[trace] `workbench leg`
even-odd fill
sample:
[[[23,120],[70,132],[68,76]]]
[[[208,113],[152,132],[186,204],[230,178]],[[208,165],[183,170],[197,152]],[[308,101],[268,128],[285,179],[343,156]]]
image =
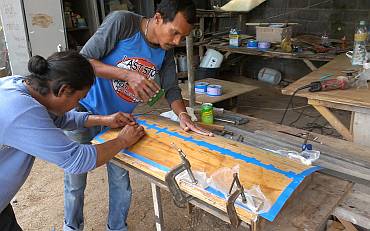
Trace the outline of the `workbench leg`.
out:
[[[156,229],[157,231],[161,231],[164,230],[163,225],[163,214],[161,200],[161,196],[160,189],[156,184],[152,183],[151,182],[152,193],[154,209],[155,217]]]
[[[236,95],[234,98],[233,96],[230,100],[230,103],[231,111],[237,113],[238,111],[238,98]]]
[[[322,116],[329,122],[332,127],[338,131],[343,137],[345,139],[349,141],[353,141],[353,137],[348,128],[344,126],[340,120],[327,108],[323,106],[315,105],[311,105],[318,111],[319,111]]]
[[[303,62],[309,67],[311,71],[316,71],[317,69],[317,68],[311,61],[307,59],[303,59]]]

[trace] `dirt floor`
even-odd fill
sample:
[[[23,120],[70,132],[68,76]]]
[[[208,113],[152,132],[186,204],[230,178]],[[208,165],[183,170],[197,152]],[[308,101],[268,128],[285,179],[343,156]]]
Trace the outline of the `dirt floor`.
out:
[[[18,220],[24,230],[62,230],[63,218],[63,171],[55,166],[40,160],[36,160],[34,167],[26,182],[16,197],[16,201],[13,205]],[[243,77],[228,79],[228,80],[257,85],[259,89],[241,96],[239,102],[239,112],[245,114],[275,122],[279,122],[283,113],[281,109],[286,107],[289,97],[281,95],[279,87],[274,87]],[[175,206],[169,193],[162,190],[162,196],[164,211],[165,227],[167,231],[178,230],[213,230],[217,231],[228,230],[233,230],[228,224],[213,216],[197,209],[189,216],[187,208],[179,208]],[[107,211],[107,176],[105,167],[101,167],[89,173],[87,188],[85,192],[85,230],[105,230]],[[129,229],[133,231],[155,230],[154,221],[154,216],[150,184],[144,177],[131,172],[130,178],[133,191],[133,199],[128,219]],[[315,110],[310,107],[305,107],[304,112],[300,109],[288,112],[285,124],[313,130],[318,133],[322,132],[334,136],[339,136]],[[336,114],[348,124],[349,118],[348,113],[337,111]],[[298,98],[295,102],[295,108],[306,105],[306,101]],[[165,103],[161,102],[160,107],[166,107]],[[141,108],[142,112],[149,109]],[[291,123],[300,117],[296,123]]]

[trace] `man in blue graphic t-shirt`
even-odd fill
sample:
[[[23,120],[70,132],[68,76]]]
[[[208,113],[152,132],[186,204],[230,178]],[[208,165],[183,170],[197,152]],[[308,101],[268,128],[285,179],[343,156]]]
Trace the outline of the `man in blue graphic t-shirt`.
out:
[[[173,47],[179,44],[181,40],[191,32],[195,17],[195,6],[191,0],[162,0],[152,18],[145,18],[139,15],[125,11],[112,12],[104,21],[97,31],[81,50],[81,54],[88,58],[94,67],[97,77],[96,81],[86,97],[80,101],[79,110],[105,115],[121,111],[131,114],[139,102],[147,102],[161,88],[165,90],[165,96],[172,109],[179,117],[181,127],[187,131],[191,130],[204,135],[212,135],[212,134],[194,125],[186,111],[182,98],[175,71],[174,55]],[[126,220],[131,200],[131,190],[128,172],[110,162],[107,166],[109,186],[109,209],[107,230],[127,230]],[[64,205],[65,209],[64,230],[83,230],[83,208],[87,174],[65,174],[65,182]],[[71,132],[67,135],[81,143],[89,143],[96,133],[86,129]]]

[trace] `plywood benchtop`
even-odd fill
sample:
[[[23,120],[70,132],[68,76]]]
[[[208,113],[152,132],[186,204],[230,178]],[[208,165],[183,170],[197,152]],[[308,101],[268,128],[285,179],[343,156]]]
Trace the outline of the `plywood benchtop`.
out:
[[[166,173],[171,169],[180,163],[180,158],[176,150],[172,147],[171,143],[174,143],[183,150],[191,164],[193,170],[204,171],[209,176],[217,170],[223,167],[233,168],[236,164],[240,166],[240,172],[239,176],[242,184],[247,189],[255,185],[259,185],[262,191],[272,204],[270,211],[259,215],[272,222],[276,216],[292,194],[308,175],[320,168],[314,167],[306,166],[275,154],[231,140],[220,137],[207,137],[192,133],[188,133],[182,130],[177,123],[173,122],[161,117],[155,116],[139,116],[136,121],[145,127],[147,135],[142,139],[138,143],[126,150],[122,150],[115,158],[154,177],[164,182]],[[226,212],[226,199],[223,194],[212,188],[202,189],[191,184],[180,182],[180,188],[184,191]],[[238,214],[242,220],[248,223],[257,219],[258,215],[253,213],[241,204],[237,204],[236,209]],[[94,143],[100,143],[112,139],[117,136],[119,130],[105,130],[95,138]]]

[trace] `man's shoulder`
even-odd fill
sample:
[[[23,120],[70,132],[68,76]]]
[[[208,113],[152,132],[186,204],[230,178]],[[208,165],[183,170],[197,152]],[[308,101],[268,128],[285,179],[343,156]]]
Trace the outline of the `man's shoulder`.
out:
[[[109,14],[108,18],[116,20],[120,20],[122,22],[126,22],[124,21],[129,20],[131,23],[132,19],[134,21],[140,21],[140,20],[143,16],[140,15],[133,12],[122,10],[118,11],[114,11]]]

